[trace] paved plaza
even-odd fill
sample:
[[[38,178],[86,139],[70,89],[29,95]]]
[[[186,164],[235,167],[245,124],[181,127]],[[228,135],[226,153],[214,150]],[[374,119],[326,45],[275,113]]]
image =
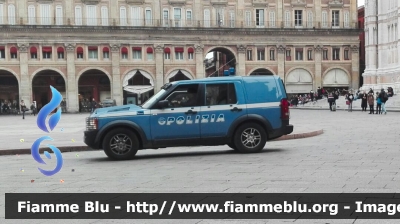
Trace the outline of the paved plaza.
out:
[[[186,147],[139,151],[135,160],[127,161],[109,161],[103,151],[90,151],[63,153],[64,161],[63,169],[53,177],[43,176],[36,167],[47,168],[37,164],[30,155],[20,155],[0,156],[0,161],[3,170],[0,175],[0,187],[2,194],[0,198],[0,219],[4,219],[4,193],[120,193],[188,193],[192,192],[203,193],[352,193],[393,193],[400,192],[400,154],[399,150],[400,136],[398,129],[400,125],[399,113],[389,113],[385,115],[370,115],[366,112],[348,112],[342,111],[332,112],[324,110],[291,110],[292,122],[297,130],[313,130],[324,129],[324,134],[310,138],[268,142],[262,152],[257,154],[237,154],[227,146],[209,147]],[[24,119],[10,116],[0,118],[3,123],[1,133],[1,147],[5,148],[20,144],[19,138],[25,138],[26,143],[42,135],[31,117]],[[293,223],[398,223],[393,220],[218,220],[141,220],[137,223]],[[74,138],[81,141],[85,115],[63,115],[54,135],[55,145],[66,144],[80,144],[68,141]],[[133,223],[133,220],[63,220],[56,223]],[[54,220],[3,220],[2,223],[54,223]],[[82,126],[76,126],[77,122],[82,122]],[[38,134],[29,133],[35,129]],[[56,165],[49,162],[48,167]],[[62,178],[65,182],[59,183]]]

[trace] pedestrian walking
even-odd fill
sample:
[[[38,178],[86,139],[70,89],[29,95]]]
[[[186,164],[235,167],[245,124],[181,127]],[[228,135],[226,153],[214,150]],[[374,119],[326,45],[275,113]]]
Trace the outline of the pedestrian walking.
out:
[[[381,99],[379,97],[379,92],[376,92],[376,100],[377,104],[376,109],[376,114],[381,114]]]
[[[25,116],[26,106],[23,100],[21,100],[20,107],[20,109],[23,115],[23,119],[25,119]]]
[[[93,97],[91,104],[91,112],[94,112],[95,109],[97,104],[94,98]]]
[[[368,96],[364,90],[360,97],[361,99],[361,105],[362,111],[367,111],[367,98]]]
[[[387,113],[385,105],[388,99],[388,96],[386,92],[385,92],[383,88],[382,87],[380,94],[379,92],[379,97],[381,101],[382,113],[383,114],[384,112],[386,116]]]
[[[374,94],[373,93],[369,93],[368,96],[368,102],[370,109],[370,113],[368,114],[374,114],[374,100],[375,102],[374,98]]]
[[[310,94],[311,102],[315,101],[314,100],[314,91],[312,90],[311,89]]]
[[[347,94],[348,108],[348,112],[352,112],[352,105],[354,98],[354,96],[352,92],[350,91],[348,95]]]
[[[31,110],[33,115],[36,116],[37,111],[36,107],[35,102],[33,102],[30,107]]]
[[[328,93],[328,100],[330,111],[333,111],[333,106],[335,106],[335,97],[333,92],[329,92],[331,93]]]

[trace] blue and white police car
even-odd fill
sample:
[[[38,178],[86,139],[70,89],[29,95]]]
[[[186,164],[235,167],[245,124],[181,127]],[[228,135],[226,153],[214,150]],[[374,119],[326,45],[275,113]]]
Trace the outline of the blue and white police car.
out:
[[[130,159],[134,157],[139,149],[154,149],[177,146],[226,145],[241,153],[252,153],[262,151],[267,141],[289,134],[293,132],[293,125],[289,125],[289,106],[284,85],[279,76],[230,76],[224,77],[179,81],[165,84],[160,91],[141,106],[133,105],[126,105],[97,109],[86,120],[86,130],[84,134],[84,142],[93,149],[103,149],[108,157],[119,160]]]

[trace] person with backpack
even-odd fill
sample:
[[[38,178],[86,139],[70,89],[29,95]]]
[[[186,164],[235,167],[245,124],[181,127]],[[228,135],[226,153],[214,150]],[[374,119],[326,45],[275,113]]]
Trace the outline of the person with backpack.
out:
[[[379,97],[381,101],[382,113],[385,113],[386,116],[387,112],[385,106],[386,103],[388,99],[388,95],[387,94],[382,87],[380,94],[379,93]]]

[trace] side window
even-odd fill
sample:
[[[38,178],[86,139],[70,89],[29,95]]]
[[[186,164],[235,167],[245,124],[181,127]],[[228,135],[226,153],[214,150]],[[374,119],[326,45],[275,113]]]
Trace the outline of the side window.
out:
[[[181,85],[174,89],[175,90],[164,99],[169,101],[169,108],[185,107],[189,107],[198,106],[198,93],[199,87],[198,89],[199,84],[191,84],[187,85]]]
[[[235,87],[233,83],[226,83],[222,84],[210,84],[206,85],[206,106],[215,105],[220,105],[235,104],[237,103],[237,99],[235,89]]]

